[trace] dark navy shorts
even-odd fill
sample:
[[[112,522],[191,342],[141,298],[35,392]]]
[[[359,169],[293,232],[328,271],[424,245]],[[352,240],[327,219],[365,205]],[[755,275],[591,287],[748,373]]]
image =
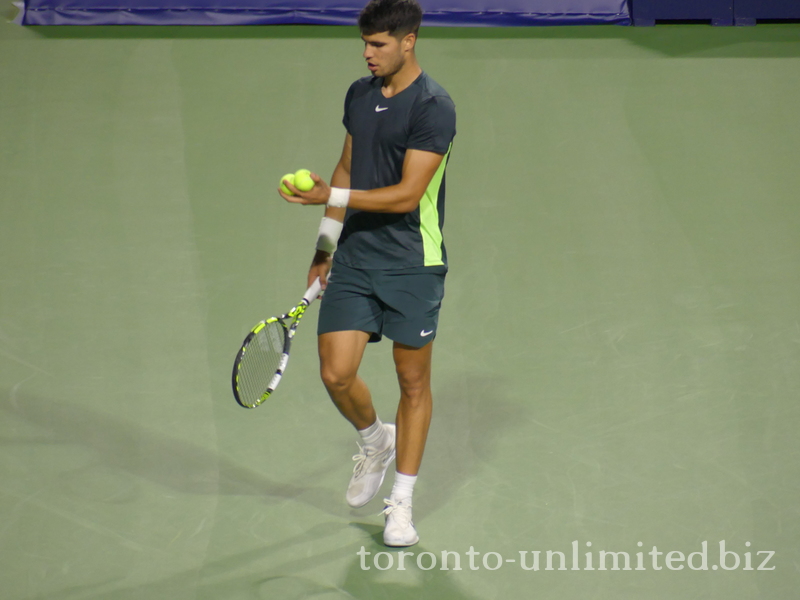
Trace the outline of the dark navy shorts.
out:
[[[444,282],[447,268],[443,266],[388,270],[369,270],[353,268],[334,262],[321,303],[318,324],[318,334],[340,331],[363,331],[371,334],[370,342],[380,341],[383,335],[398,343],[413,347],[422,347],[434,339],[438,324],[438,316],[444,294]]]

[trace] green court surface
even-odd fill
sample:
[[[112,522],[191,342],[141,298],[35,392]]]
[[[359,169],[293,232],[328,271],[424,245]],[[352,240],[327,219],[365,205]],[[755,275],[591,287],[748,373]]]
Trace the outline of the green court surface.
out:
[[[269,403],[250,412],[235,405],[228,380],[235,350],[254,321],[290,307],[303,291],[321,211],[287,204],[275,194],[279,176],[304,166],[329,177],[344,140],[340,111],[349,82],[366,74],[355,28],[20,28],[4,8],[0,39],[0,596],[4,600],[585,599],[795,599],[800,581],[800,24],[718,29],[703,25],[423,31],[417,50],[422,66],[452,94],[458,109],[458,131],[448,172],[446,237],[451,267],[434,360],[435,418],[414,501],[420,546],[382,555],[380,499],[354,511],[343,503],[357,437],[331,405],[317,376],[314,305],[300,327],[285,382]],[[398,400],[389,345],[370,346],[362,371],[387,422]]]

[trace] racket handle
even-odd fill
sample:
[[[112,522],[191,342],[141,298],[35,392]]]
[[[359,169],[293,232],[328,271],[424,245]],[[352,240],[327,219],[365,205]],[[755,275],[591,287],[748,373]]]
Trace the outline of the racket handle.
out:
[[[303,300],[309,305],[316,299],[322,290],[321,283],[319,278],[317,278],[308,289],[303,296]]]

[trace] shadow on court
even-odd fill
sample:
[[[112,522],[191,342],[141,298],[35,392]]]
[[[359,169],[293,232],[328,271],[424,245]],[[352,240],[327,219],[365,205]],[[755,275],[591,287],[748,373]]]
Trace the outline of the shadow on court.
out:
[[[405,561],[404,570],[376,569],[370,556],[365,564],[369,569],[363,569],[360,557],[356,554],[363,546],[370,553],[384,552],[392,556],[392,567],[397,566],[395,558],[399,551],[408,549],[388,549],[381,544],[382,527],[354,522],[353,527],[359,528],[372,538],[371,542],[352,544],[318,553],[299,559],[285,559],[286,554],[294,547],[321,541],[340,534],[347,525],[325,524],[315,526],[289,540],[225,557],[153,582],[137,584],[119,580],[106,580],[92,585],[68,587],[54,594],[32,596],[28,600],[46,600],[78,598],[86,600],[139,600],[143,598],[187,597],[187,593],[198,600],[212,600],[242,598],[264,600],[346,599],[372,600],[376,598],[399,600],[409,598],[439,600],[472,600],[476,597],[467,593],[456,584],[450,571],[438,569],[420,570],[414,558]],[[341,585],[324,583],[326,576],[314,577],[313,572],[326,571],[331,563],[341,563],[342,557],[353,557],[344,567]],[[416,556],[427,551],[423,545],[412,548]],[[383,555],[379,564],[388,567],[388,558]],[[262,563],[268,565],[261,569],[257,566]]]
[[[25,394],[6,394],[7,401],[0,403],[0,410],[10,416],[23,419],[41,430],[41,434],[34,438],[4,439],[4,445],[45,444],[71,444],[90,449],[109,474],[115,469],[183,493],[209,495],[259,496],[268,501],[289,499],[306,503],[329,513],[331,508],[330,491],[323,488],[270,480],[261,473],[219,455],[199,445],[166,436],[93,409],[62,401],[40,398]]]
[[[501,436],[512,435],[512,430],[523,425],[526,412],[522,407],[509,401],[507,392],[509,385],[505,378],[489,375],[482,376],[471,373],[465,373],[434,389],[433,419],[423,462],[420,479],[424,486],[418,505],[414,509],[417,520],[445,505],[455,492],[475,471],[479,463],[490,462],[496,445]]]
[[[249,468],[196,444],[167,436],[94,409],[60,400],[47,400],[26,394],[6,394],[8,400],[0,405],[0,411],[25,420],[42,431],[34,438],[5,439],[4,444],[71,444],[90,449],[108,474],[118,470],[182,493],[212,495],[259,496],[266,501],[290,499],[308,504],[329,514],[344,516],[346,508],[339,501],[339,494],[333,503],[330,489],[270,479],[257,470]],[[505,383],[497,378],[464,375],[435,391],[434,416],[422,471],[425,487],[417,514],[418,519],[444,505],[478,462],[489,461],[496,441],[522,421],[523,409],[506,400]],[[369,509],[351,512],[354,517],[375,512],[371,504]],[[324,462],[319,468],[326,471],[330,465]],[[387,476],[386,491],[391,480]],[[314,480],[306,475],[303,480]]]
[[[298,501],[338,517],[338,521],[317,524],[290,538],[214,559],[212,552],[204,562],[154,581],[135,583],[126,579],[97,577],[96,584],[67,587],[46,596],[49,600],[79,598],[90,600],[130,600],[142,598],[186,597],[187,590],[195,590],[197,599],[249,598],[290,600],[308,598],[428,598],[440,600],[474,598],[460,588],[450,571],[420,569],[412,559],[403,570],[363,569],[357,552],[363,546],[371,553],[398,551],[382,545],[382,528],[373,505],[369,507],[374,523],[346,522],[346,506],[330,500],[331,490],[269,480],[257,471],[235,463],[199,445],[169,437],[99,411],[62,400],[46,400],[30,394],[7,393],[0,410],[6,420],[15,419],[32,426],[31,433],[1,440],[6,447],[21,448],[28,444],[78,447],[91,452],[100,467],[93,470],[95,477],[105,478],[101,485],[118,495],[104,497],[105,502],[136,502],[125,496],[122,473],[139,477],[181,493],[203,495],[245,495],[262,497],[265,502]],[[496,440],[518,420],[518,409],[507,402],[501,380],[473,377],[458,378],[437,394],[436,429],[443,431],[431,441],[425,474],[427,485],[418,515],[419,520],[446,503],[478,461],[491,457]],[[332,567],[340,573],[333,585],[328,576],[314,577],[317,572],[328,572]],[[350,527],[364,532],[356,543],[347,532]],[[426,551],[422,545],[414,547],[415,555]],[[29,600],[44,600],[45,596],[32,596]],[[339,538],[348,542],[337,547]]]
[[[371,542],[357,545],[351,545],[341,550],[339,555],[348,554],[354,558],[345,568],[341,585],[326,585],[315,582],[313,577],[289,574],[268,576],[255,582],[253,587],[258,590],[257,598],[289,600],[302,600],[307,598],[332,599],[356,598],[362,600],[384,599],[389,600],[405,600],[412,598],[419,600],[471,600],[477,597],[468,593],[456,584],[451,571],[439,569],[439,564],[428,570],[420,569],[416,561],[416,556],[429,551],[424,545],[417,545],[411,548],[386,548],[382,542],[382,527],[363,523],[353,523],[352,527],[360,529],[371,538]],[[406,552],[411,551],[415,555],[404,561],[402,570],[398,569],[399,563],[397,556],[400,551]],[[280,570],[288,574],[299,571],[296,564],[281,565]],[[356,554],[362,547],[371,554],[363,558]],[[375,553],[383,553],[379,560],[380,569],[376,568],[374,559]],[[430,566],[430,562],[423,562],[424,568]],[[466,565],[461,565],[463,571]]]

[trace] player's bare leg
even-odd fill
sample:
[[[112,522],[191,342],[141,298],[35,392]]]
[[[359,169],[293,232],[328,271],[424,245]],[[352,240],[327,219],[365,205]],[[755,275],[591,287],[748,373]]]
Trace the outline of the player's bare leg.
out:
[[[342,415],[359,430],[367,428],[375,422],[376,416],[369,389],[357,373],[370,334],[360,331],[337,331],[320,335],[318,339],[318,347],[320,359],[320,372],[322,380],[330,397]]]
[[[416,348],[397,343],[394,344],[393,352],[401,395],[396,418],[397,434],[397,471],[407,475],[417,475],[422,460],[432,413],[431,374],[432,342],[421,348]]]
[[[412,518],[412,495],[425,446],[432,413],[432,396],[430,386],[432,342],[421,348],[416,348],[395,343],[393,349],[394,357],[401,393],[401,397],[397,413],[397,471],[393,488],[390,497],[386,499],[384,541],[389,546],[403,547],[416,544],[419,540]]]
[[[331,398],[343,416],[355,426],[363,440],[363,446],[359,445],[359,451],[353,458],[356,462],[346,495],[347,503],[353,507],[363,506],[377,494],[389,467],[395,456],[395,425],[383,424],[378,418],[373,406],[369,390],[357,373],[370,334],[358,331],[327,332],[319,336],[319,350],[322,379]]]

